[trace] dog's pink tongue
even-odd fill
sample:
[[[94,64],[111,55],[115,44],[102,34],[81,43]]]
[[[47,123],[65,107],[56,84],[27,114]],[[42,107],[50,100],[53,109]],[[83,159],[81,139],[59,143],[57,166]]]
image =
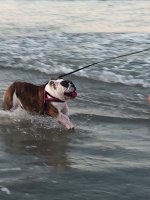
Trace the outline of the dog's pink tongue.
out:
[[[77,92],[75,91],[71,93],[72,98],[75,98],[77,96]]]

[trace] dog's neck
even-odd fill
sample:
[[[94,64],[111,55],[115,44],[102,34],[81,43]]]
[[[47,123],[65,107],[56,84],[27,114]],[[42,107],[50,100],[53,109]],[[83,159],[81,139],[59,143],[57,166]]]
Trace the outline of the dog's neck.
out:
[[[62,101],[66,101],[65,97],[64,96],[64,91],[60,88],[56,88],[58,89],[53,88],[53,86],[52,86],[48,83],[47,85],[46,83],[45,90],[45,91],[49,93],[49,94],[55,98],[60,99]]]

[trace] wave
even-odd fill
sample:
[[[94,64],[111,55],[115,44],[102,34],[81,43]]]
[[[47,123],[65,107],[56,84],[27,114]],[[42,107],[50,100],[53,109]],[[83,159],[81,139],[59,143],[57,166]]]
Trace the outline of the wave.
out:
[[[33,37],[22,37],[15,39],[17,40],[11,39],[9,42],[7,41],[2,42],[1,46],[0,61],[0,67],[15,70],[17,69],[25,71],[30,71],[39,73],[43,73],[47,75],[59,75],[70,72],[79,68],[92,63],[101,59],[109,58],[113,55],[116,56],[120,53],[129,52],[129,44],[131,47],[131,42],[135,44],[132,47],[134,52],[136,46],[139,50],[139,44],[144,44],[148,43],[149,39],[149,34],[139,34],[135,33],[125,34],[101,34],[89,33],[83,34],[79,34],[57,33],[52,32],[47,36],[41,37],[37,36]],[[133,86],[150,87],[149,76],[149,65],[150,61],[147,54],[142,54],[142,57],[138,56],[135,61],[135,57],[131,58],[125,58],[126,62],[123,67],[121,61],[117,60],[113,62],[109,63],[103,63],[102,67],[96,66],[81,71],[74,74],[74,76],[79,77],[85,77],[89,79],[94,80],[110,83],[119,83]],[[138,71],[138,76],[129,74],[136,74]]]
[[[88,121],[91,120],[95,122],[99,122],[114,123],[138,123],[142,124],[144,123],[149,124],[150,118],[146,117],[145,118],[139,117],[132,117],[134,118],[126,117],[111,116],[99,115],[95,114],[79,113],[74,113],[72,117],[79,120],[85,120],[85,122],[88,118]]]
[[[73,75],[73,76],[81,78],[82,77],[91,80],[99,81],[107,83],[119,83],[124,85],[133,86],[137,86],[145,88],[149,88],[150,87],[150,83],[144,79],[142,78],[135,77],[131,75],[123,75],[110,71],[104,70],[102,71],[96,71],[92,72],[88,71],[89,72],[84,71],[78,72],[74,74]],[[46,75],[52,75],[57,77],[57,76],[69,73],[75,70],[71,67],[65,66],[64,64],[60,66],[54,64],[50,66],[48,65],[40,64],[40,65],[33,66],[35,65],[27,65],[25,68],[23,65],[17,66],[0,66],[1,68],[6,69],[18,70],[29,71],[40,73],[44,73]],[[41,66],[46,66],[44,67]]]
[[[61,74],[68,73],[73,70],[72,69],[68,67],[62,66],[64,65],[58,66],[58,65],[54,63],[50,65],[46,65],[41,63],[38,63],[38,65],[29,65],[31,64],[24,66],[24,64],[17,65],[13,66],[15,65],[0,65],[0,68],[3,69],[19,70],[27,71],[31,71],[36,72],[43,73],[47,75],[52,75]]]
[[[14,111],[13,112],[0,110],[0,125],[6,125],[13,124],[18,126],[29,127],[35,127],[33,128],[39,127],[37,128],[43,127],[44,129],[55,128],[57,127],[58,128],[59,126],[57,122],[51,118],[47,116],[44,116],[36,114],[31,114],[24,110],[20,108],[18,108]]]
[[[109,83],[119,83],[124,85],[133,86],[138,86],[146,88],[149,88],[150,87],[150,83],[147,81],[141,78],[135,77],[131,75],[123,75],[115,73],[111,71],[108,71],[104,70],[100,72],[99,71],[95,71],[95,73],[89,73],[83,72],[79,72],[77,76],[82,77],[83,77],[93,80]]]
[[[99,80],[106,82],[113,83],[120,83],[125,85],[134,86],[149,87],[150,87],[150,83],[149,83],[144,80],[139,78],[135,78],[131,75],[127,75],[127,76],[114,73],[115,72],[103,71],[99,76]]]
[[[150,120],[150,118],[147,116],[141,117],[137,116],[133,116],[131,117],[130,115],[121,117],[116,115],[112,115],[106,114],[100,115],[99,113],[93,112],[95,111],[89,113],[88,109],[87,112],[85,110],[79,109],[72,109],[70,116],[73,118],[91,118],[97,120],[108,120],[119,121],[119,120],[124,122],[125,121],[138,121],[145,122]],[[30,120],[33,122],[36,120],[38,120],[42,122],[44,120],[49,123],[50,116],[44,115],[32,114],[28,112],[27,111],[22,109],[23,108],[18,107],[17,109],[12,112],[13,111],[8,111],[0,110],[0,122],[2,122],[2,120],[13,120],[14,122],[18,122],[22,120]],[[51,120],[52,121],[53,121],[52,117]]]

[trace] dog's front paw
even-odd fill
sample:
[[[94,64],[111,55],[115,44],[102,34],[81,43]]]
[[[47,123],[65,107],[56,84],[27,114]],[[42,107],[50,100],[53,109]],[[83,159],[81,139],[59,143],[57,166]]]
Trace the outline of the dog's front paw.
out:
[[[72,130],[74,129],[74,126],[71,122],[68,116],[63,114],[64,113],[60,113],[57,119],[58,121],[59,122],[67,128],[65,129]]]
[[[70,124],[66,124],[65,126],[67,130],[74,130],[74,126],[71,122],[71,126]]]

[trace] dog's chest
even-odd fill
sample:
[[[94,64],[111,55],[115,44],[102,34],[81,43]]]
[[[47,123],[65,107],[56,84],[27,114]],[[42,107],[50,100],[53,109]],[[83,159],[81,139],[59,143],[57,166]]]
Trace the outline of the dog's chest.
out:
[[[58,109],[58,111],[62,112],[61,111],[66,107],[66,102],[51,102],[52,105]]]

